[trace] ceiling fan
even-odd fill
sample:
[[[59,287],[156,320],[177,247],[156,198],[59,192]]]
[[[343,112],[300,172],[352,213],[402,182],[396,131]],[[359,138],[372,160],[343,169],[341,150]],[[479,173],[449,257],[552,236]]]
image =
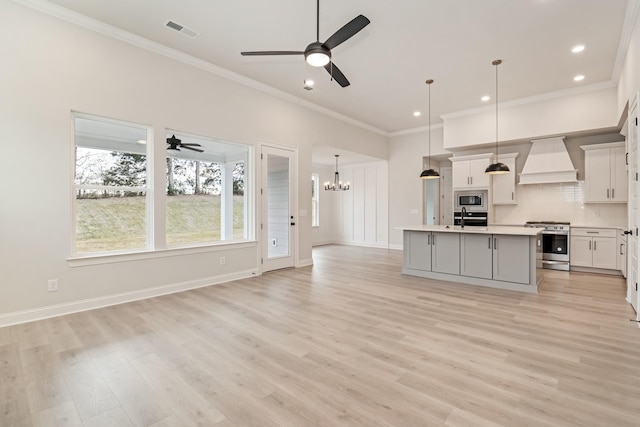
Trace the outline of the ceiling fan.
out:
[[[198,152],[204,152],[204,150],[193,147],[199,147],[202,145],[195,143],[184,143],[179,139],[172,135],[172,137],[166,139],[168,145],[167,150],[181,151],[180,148],[192,150]]]
[[[335,64],[331,60],[331,50],[347,40],[356,34],[371,22],[364,15],[359,15],[337,31],[322,44],[319,40],[319,0],[317,0],[317,24],[316,41],[309,44],[304,51],[260,51],[240,52],[244,56],[288,55],[304,55],[306,61],[311,65],[317,67],[324,67],[336,82],[343,87],[349,86],[350,82]]]

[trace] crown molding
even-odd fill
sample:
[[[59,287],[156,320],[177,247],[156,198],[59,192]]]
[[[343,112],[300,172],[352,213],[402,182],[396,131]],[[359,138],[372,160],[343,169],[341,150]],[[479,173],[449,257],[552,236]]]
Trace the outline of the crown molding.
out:
[[[617,87],[616,83],[612,81],[606,81],[604,82],[588,85],[557,91],[545,93],[500,103],[500,108],[511,108],[517,106],[531,104],[544,101],[556,99],[579,94],[599,91]],[[443,120],[452,119],[474,115],[486,112],[491,112],[495,111],[495,105],[491,106],[487,106],[440,115]]]
[[[434,124],[430,126],[425,126],[392,132],[388,133],[388,137],[394,137],[406,135],[426,132],[430,130],[436,129],[440,129],[444,127],[444,123]]]
[[[44,0],[11,0],[17,3],[65,21],[152,52],[200,69],[295,104],[318,112],[385,137],[388,136],[388,132],[349,117],[267,85],[177,50],[118,28]]]
[[[640,0],[629,0],[621,33],[620,40],[612,73],[612,81],[618,82],[621,74],[627,52],[631,39],[634,27],[640,11]]]

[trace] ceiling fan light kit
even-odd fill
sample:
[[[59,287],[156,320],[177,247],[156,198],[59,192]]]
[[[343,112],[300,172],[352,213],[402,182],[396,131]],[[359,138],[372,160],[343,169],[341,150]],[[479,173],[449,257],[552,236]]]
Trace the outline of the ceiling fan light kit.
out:
[[[492,175],[496,175],[509,173],[510,171],[509,167],[503,163],[498,161],[498,67],[502,62],[499,58],[491,63],[495,66],[496,84],[496,93],[495,97],[496,103],[496,113],[495,117],[496,123],[496,142],[495,146],[496,150],[496,162],[491,164],[486,168],[485,173]]]
[[[286,55],[304,55],[305,61],[312,66],[317,67],[324,67],[334,80],[342,87],[350,86],[350,82],[337,66],[331,60],[332,57],[331,50],[349,39],[359,32],[370,23],[369,19],[362,15],[358,16],[346,24],[332,35],[322,44],[319,39],[319,0],[317,0],[317,12],[316,41],[309,44],[304,51],[249,51],[241,52],[241,56],[263,56]]]

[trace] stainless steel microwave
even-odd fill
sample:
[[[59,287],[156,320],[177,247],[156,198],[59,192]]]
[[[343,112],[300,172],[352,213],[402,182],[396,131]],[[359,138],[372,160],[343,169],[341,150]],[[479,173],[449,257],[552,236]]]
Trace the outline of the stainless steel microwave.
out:
[[[488,201],[488,191],[484,190],[477,190],[475,191],[458,191],[454,192],[454,211],[461,211],[463,207],[468,211],[487,211]]]

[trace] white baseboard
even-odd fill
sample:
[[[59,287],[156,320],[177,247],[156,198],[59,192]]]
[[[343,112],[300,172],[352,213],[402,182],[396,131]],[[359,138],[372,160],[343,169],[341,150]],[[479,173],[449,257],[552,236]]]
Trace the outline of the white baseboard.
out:
[[[396,250],[403,250],[403,245],[401,244],[390,244],[389,247],[389,249]]]
[[[387,249],[389,248],[388,244],[384,243],[369,243],[365,242],[345,241],[339,241],[341,242],[336,242],[337,244],[350,246],[367,247],[376,248]]]
[[[140,290],[131,292],[55,305],[20,311],[0,315],[0,327],[30,322],[109,306],[155,297],[213,285],[251,277],[258,275],[258,270],[246,270],[239,272],[186,282]]]
[[[313,264],[313,260],[311,257],[310,259],[300,260],[299,259],[296,268],[303,267],[312,266]]]

